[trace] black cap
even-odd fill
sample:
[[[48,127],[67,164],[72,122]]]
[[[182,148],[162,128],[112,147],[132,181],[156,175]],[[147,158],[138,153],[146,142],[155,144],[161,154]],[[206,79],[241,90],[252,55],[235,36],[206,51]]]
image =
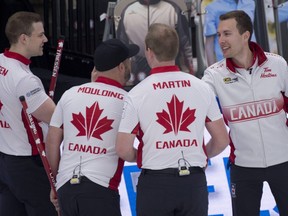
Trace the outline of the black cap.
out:
[[[96,70],[101,71],[106,71],[116,67],[117,66],[126,59],[136,55],[139,51],[139,46],[135,44],[132,44],[126,45],[118,39],[109,39],[105,41],[100,43],[96,48],[94,55],[94,63]]]

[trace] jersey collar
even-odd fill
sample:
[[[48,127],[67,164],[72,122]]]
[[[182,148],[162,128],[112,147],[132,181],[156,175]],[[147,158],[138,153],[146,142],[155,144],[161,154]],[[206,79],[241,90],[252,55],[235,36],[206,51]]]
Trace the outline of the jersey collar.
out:
[[[250,42],[249,46],[253,54],[253,61],[252,65],[254,65],[257,57],[258,59],[258,65],[261,66],[265,61],[266,63],[267,58],[263,50],[259,45],[254,42]],[[233,62],[231,58],[227,58],[226,61],[227,68],[231,71],[235,73],[236,71],[235,67],[236,68],[239,68],[239,66],[238,66]]]
[[[166,66],[156,67],[152,69],[151,69],[150,73],[151,75],[154,74],[158,73],[171,72],[178,72],[180,71],[179,67],[175,65],[170,65],[172,66]]]
[[[31,62],[31,60],[26,58],[27,57],[25,57],[18,53],[12,52],[7,49],[5,49],[4,54],[6,57],[15,59],[21,62],[26,65],[29,65]]]
[[[118,82],[112,79],[106,77],[100,76],[94,81],[97,82],[104,83],[110,85],[120,88],[124,89],[123,88],[123,86]]]

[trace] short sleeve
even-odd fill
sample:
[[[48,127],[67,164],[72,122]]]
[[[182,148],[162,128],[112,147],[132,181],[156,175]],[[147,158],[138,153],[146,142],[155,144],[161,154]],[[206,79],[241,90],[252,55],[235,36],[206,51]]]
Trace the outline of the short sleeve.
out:
[[[204,74],[202,78],[202,80],[206,82],[210,87],[214,93],[215,94],[217,95],[214,85],[215,85],[214,80],[214,78],[209,70],[206,69],[204,72]]]
[[[217,19],[216,15],[213,10],[212,7],[208,6],[206,7],[206,11],[204,23],[204,32],[205,36],[209,36],[214,35],[217,33]]]
[[[51,118],[50,125],[51,126],[53,126],[59,128],[63,125],[63,112],[62,103],[61,99],[60,99],[56,106],[56,107]]]
[[[210,98],[210,105],[208,111],[207,116],[211,121],[215,121],[223,117],[222,116],[222,115],[217,102],[216,97],[213,91],[209,88],[208,90]]]
[[[136,133],[136,131],[135,130],[139,122],[137,111],[132,101],[130,95],[129,97],[129,93],[125,100],[123,110],[122,117],[119,128],[119,132],[130,133]]]
[[[44,89],[43,85],[41,81],[38,77],[34,76],[25,76],[18,84],[16,90],[17,97],[24,96],[25,96],[26,101],[28,106],[28,109],[27,109],[29,113],[32,113],[40,107],[49,97],[46,93]]]

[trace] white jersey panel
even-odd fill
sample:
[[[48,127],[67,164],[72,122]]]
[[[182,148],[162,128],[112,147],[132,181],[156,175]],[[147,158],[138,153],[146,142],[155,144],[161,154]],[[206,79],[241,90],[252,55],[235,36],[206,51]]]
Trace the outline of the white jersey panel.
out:
[[[222,117],[217,104],[215,96],[207,84],[193,76],[179,71],[174,72],[168,72],[153,74],[140,83],[129,92],[124,108],[122,119],[119,130],[121,132],[130,133],[134,133],[139,122],[140,130],[143,134],[142,140],[144,145],[138,148],[138,165],[143,168],[150,169],[155,169],[174,168],[178,167],[178,160],[182,157],[182,153],[191,166],[196,166],[205,167],[207,163],[207,158],[203,148],[203,136],[206,117],[213,121]]]
[[[2,136],[3,143],[0,146],[0,151],[7,154],[14,155],[20,155],[27,156],[32,154],[31,144],[29,142],[27,132],[23,124],[25,120],[21,114],[22,110],[22,106],[19,99],[20,96],[25,96],[28,107],[28,112],[34,112],[44,101],[48,99],[48,95],[46,94],[41,80],[32,73],[29,68],[29,64],[25,64],[16,58],[7,57],[5,54],[0,54],[0,66],[1,70],[0,81],[0,102],[1,106],[0,108],[1,122],[10,127],[0,127],[0,136]],[[38,132],[42,134],[42,131]]]
[[[98,82],[93,82],[74,87],[64,93],[57,105],[50,124],[52,126],[59,127],[63,126],[64,132],[64,136],[62,154],[57,177],[57,190],[70,179],[74,173],[78,175],[81,161],[81,174],[87,177],[94,182],[98,184],[116,190],[120,182],[123,165],[123,161],[118,158],[115,150],[116,134],[117,134],[123,108],[124,98],[127,93],[123,89],[110,85]]]

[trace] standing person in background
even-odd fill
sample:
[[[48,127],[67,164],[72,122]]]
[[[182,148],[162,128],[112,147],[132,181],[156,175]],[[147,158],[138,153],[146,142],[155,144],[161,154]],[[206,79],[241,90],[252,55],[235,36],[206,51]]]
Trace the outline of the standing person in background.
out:
[[[242,10],[246,12],[250,17],[253,23],[254,18],[255,8],[255,4],[254,0],[214,0],[213,2],[207,5],[204,23],[205,45],[205,49],[207,61],[208,66],[209,66],[222,59],[223,59],[223,55],[220,47],[218,41],[219,38],[217,34],[217,29],[220,21],[219,18],[220,15],[233,10]],[[257,41],[253,33],[252,37],[252,41]]]
[[[202,79],[209,84],[219,99],[220,105],[225,119],[230,129],[230,143],[231,151],[229,159],[231,165],[230,170],[232,206],[233,206],[233,216],[254,216],[259,215],[264,180],[268,183],[273,194],[281,216],[288,216],[288,153],[288,123],[287,119],[288,97],[288,71],[287,62],[280,56],[275,54],[264,52],[259,45],[250,41],[253,30],[252,20],[244,11],[238,10],[226,13],[220,16],[220,22],[218,28],[219,43],[223,52],[224,59],[207,68]]]
[[[59,203],[62,216],[80,215],[91,216],[97,215],[106,216],[120,216],[120,200],[118,190],[124,163],[117,155],[115,149],[116,137],[121,117],[126,92],[122,86],[130,79],[131,65],[130,58],[138,53],[139,47],[133,44],[126,45],[117,39],[110,39],[100,44],[96,49],[94,56],[95,67],[91,74],[91,80],[92,82],[71,88],[64,93],[57,105],[51,121],[48,133],[46,149],[48,159],[51,165],[52,172],[57,178],[57,190],[59,197]],[[59,207],[55,194],[51,191],[51,199],[57,210]],[[60,157],[60,146],[63,140],[62,154]]]
[[[278,7],[279,21],[280,23],[285,22],[287,22],[288,20],[288,2],[285,2]]]
[[[36,144],[29,128],[29,124],[23,116],[24,111],[19,100],[19,96],[25,96],[28,107],[28,111],[33,117],[41,140],[45,137],[40,123],[49,123],[55,107],[54,103],[45,92],[44,88],[39,78],[32,74],[29,67],[31,57],[43,55],[43,47],[47,40],[40,15],[32,12],[17,12],[10,17],[6,25],[5,32],[10,44],[10,48],[5,50],[0,56],[0,114],[1,126],[4,121],[6,126],[0,128],[0,135],[1,139],[0,148],[0,215],[27,216],[52,216],[57,214],[49,200],[50,185],[40,157],[37,150]]]
[[[142,168],[137,187],[137,206],[136,210],[138,216],[147,215],[151,216],[168,215],[185,215],[202,216],[208,214],[208,199],[207,184],[204,169],[207,165],[207,156],[212,157],[223,151],[229,142],[227,132],[214,94],[207,84],[189,74],[180,71],[175,62],[179,47],[179,39],[175,29],[164,24],[157,23],[150,25],[145,41],[145,54],[148,64],[152,69],[149,76],[130,91],[126,100],[117,138],[116,150],[118,155],[124,160],[132,162],[137,160],[138,167]],[[212,138],[206,147],[203,143],[203,138],[205,125]],[[140,143],[137,151],[132,145],[137,134]]]
[[[131,79],[127,85],[134,85],[138,83],[148,76],[151,69],[145,57],[145,49],[144,38],[148,30],[148,27],[153,23],[164,23],[176,29],[179,35],[180,47],[177,57],[177,63],[182,69],[182,70],[194,75],[193,66],[193,59],[191,41],[190,43],[189,25],[186,17],[182,13],[182,11],[175,2],[167,0],[138,0],[130,5],[123,11],[119,25],[117,29],[117,38],[126,43],[134,43],[140,45],[140,51],[132,60],[132,74]]]

